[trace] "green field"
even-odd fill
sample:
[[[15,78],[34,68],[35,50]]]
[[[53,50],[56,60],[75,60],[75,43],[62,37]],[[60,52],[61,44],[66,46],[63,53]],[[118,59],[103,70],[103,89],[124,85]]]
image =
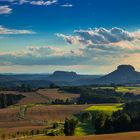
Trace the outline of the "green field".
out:
[[[77,127],[75,131],[75,136],[79,136],[90,135],[94,133],[94,129],[92,125],[89,123],[80,123]]]
[[[91,106],[84,110],[87,111],[98,111],[111,112],[119,110],[123,109],[122,108],[122,104],[114,104],[110,105],[95,105]]]
[[[140,87],[136,86],[121,86],[113,87],[110,86],[106,87],[95,87],[92,89],[99,89],[97,88],[104,89],[114,89],[118,92],[123,92],[123,93],[127,92],[131,92],[135,94],[140,94]]]

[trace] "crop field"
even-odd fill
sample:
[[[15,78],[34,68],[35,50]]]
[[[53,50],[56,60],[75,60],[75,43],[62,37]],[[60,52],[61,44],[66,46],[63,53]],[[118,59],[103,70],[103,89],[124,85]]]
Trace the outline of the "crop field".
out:
[[[41,105],[35,105],[33,104],[29,106],[22,106],[22,109],[21,108],[21,107],[11,107],[4,109],[0,109],[0,133],[7,133],[5,134],[13,133],[19,131],[37,130],[38,129],[48,128],[52,122],[62,122],[66,119],[64,118],[68,118],[84,110],[90,106],[91,105],[67,105],[69,106],[61,105],[45,105],[47,106]],[[23,117],[22,118],[18,115],[24,112],[22,111],[25,108],[23,107],[27,107],[27,109],[24,113]]]
[[[98,111],[111,112],[119,110],[123,109],[122,108],[122,104],[114,104],[108,105],[110,104],[107,104],[103,105],[94,105],[89,107],[84,110],[87,111]]]
[[[20,111],[19,107],[16,107],[12,108],[0,109],[0,132],[8,133],[20,131],[30,130],[34,128],[34,129],[43,128],[44,128],[44,126],[38,125],[37,124],[32,122],[28,120],[22,119],[18,117],[18,114]]]
[[[61,99],[66,100],[67,98],[70,99],[77,98],[81,95],[76,94],[66,93],[61,91],[57,89],[41,89],[35,92],[29,92],[23,93],[25,92],[5,91],[1,91],[0,93],[10,94],[21,94],[25,96],[25,98],[21,99],[17,104],[4,109],[0,109],[0,134],[2,133],[9,134],[13,133],[26,131],[37,130],[37,129],[41,130],[45,128],[47,129],[51,127],[53,122],[63,122],[67,118],[74,117],[72,116],[76,117],[75,113],[76,114],[81,114],[79,113],[87,111],[91,112],[96,111],[101,111],[106,112],[110,114],[114,111],[121,110],[122,108],[122,104],[95,104],[73,105],[44,105],[44,104],[56,99]],[[82,137],[77,137],[80,136],[90,135],[94,133],[94,128],[88,123],[79,123],[75,131],[75,137],[71,137],[71,140],[83,140],[90,139],[94,140],[97,136]],[[123,87],[118,87],[116,90],[123,92],[132,91],[139,92],[140,88],[133,87],[129,88]],[[43,137],[40,139],[34,139],[37,140],[44,140]],[[124,138],[124,135],[120,134],[119,137],[123,136]],[[111,135],[112,138],[115,135]],[[53,138],[49,138],[47,139],[52,139],[53,140]],[[101,140],[103,139],[102,137],[101,135]],[[108,136],[107,134],[105,138]],[[59,137],[57,137],[58,139],[59,140]]]
[[[131,92],[135,94],[140,94],[140,87],[118,87],[117,86],[116,91],[121,92]]]
[[[81,95],[77,94],[66,93],[63,91],[61,91],[57,89],[42,89],[38,91],[37,92],[37,93],[45,97],[46,97],[51,100],[60,99],[66,100],[67,99],[77,98]]]
[[[23,94],[21,95],[26,96],[18,102],[18,105],[36,104],[39,103],[48,103],[50,101],[57,99],[64,99],[62,100],[77,98],[81,95],[77,94],[65,93],[64,91],[60,91],[57,89],[40,89],[40,90],[33,92],[28,92],[24,93],[26,92],[9,91],[0,91],[0,93],[9,94]]]
[[[60,121],[64,121],[66,117],[67,118],[73,116],[75,114],[79,113],[89,107],[91,105],[66,105],[68,106],[64,105],[50,105],[48,106],[37,106],[30,108],[27,110],[27,115],[26,113],[27,118],[32,118],[34,120],[46,120],[50,122]]]

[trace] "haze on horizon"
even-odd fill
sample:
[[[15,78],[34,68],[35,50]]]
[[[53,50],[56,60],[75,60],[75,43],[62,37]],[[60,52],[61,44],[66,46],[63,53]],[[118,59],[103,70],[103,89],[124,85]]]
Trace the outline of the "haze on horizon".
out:
[[[42,0],[0,0],[0,73],[51,73],[57,70],[73,71],[84,74],[103,74],[108,73],[115,69],[119,64],[129,64],[134,66],[138,72],[140,69],[140,12],[139,8],[140,2],[139,0],[118,0],[114,2],[114,0]]]

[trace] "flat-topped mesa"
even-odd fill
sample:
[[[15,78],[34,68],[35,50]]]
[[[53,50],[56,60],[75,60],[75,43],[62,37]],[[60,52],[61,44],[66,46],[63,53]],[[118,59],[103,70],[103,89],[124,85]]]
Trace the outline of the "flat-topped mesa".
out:
[[[74,72],[60,71],[55,71],[55,72],[47,78],[51,81],[73,81],[79,79],[79,75]]]
[[[135,70],[135,68],[131,65],[120,65],[117,67],[117,71],[124,72],[134,72]]]
[[[77,76],[76,72],[72,72],[60,71],[55,71],[53,74],[53,75],[58,76],[58,75],[63,76],[61,75],[66,76]]]

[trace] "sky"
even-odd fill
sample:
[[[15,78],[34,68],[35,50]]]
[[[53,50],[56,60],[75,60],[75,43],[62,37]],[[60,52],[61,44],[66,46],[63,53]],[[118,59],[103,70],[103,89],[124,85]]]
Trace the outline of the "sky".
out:
[[[57,70],[72,71],[83,74],[103,74],[113,71],[119,64],[131,64],[140,72],[140,8],[139,10],[140,0],[66,0],[0,0],[0,73],[51,73]]]

